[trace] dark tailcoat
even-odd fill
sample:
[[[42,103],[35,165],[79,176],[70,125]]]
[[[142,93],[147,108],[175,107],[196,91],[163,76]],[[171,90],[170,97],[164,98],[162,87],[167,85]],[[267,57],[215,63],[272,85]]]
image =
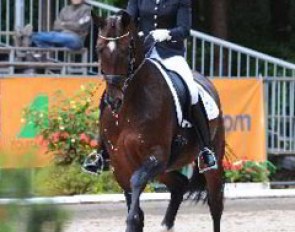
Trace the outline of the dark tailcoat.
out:
[[[189,35],[191,27],[191,0],[129,0],[127,8],[128,13],[132,16],[134,20],[138,27],[138,30],[143,32],[146,37],[150,31],[158,29],[168,29],[172,38],[170,41],[166,41],[159,43],[157,43],[156,47],[159,54],[162,58],[167,58],[176,55],[184,55],[185,48],[184,47],[184,41]]]

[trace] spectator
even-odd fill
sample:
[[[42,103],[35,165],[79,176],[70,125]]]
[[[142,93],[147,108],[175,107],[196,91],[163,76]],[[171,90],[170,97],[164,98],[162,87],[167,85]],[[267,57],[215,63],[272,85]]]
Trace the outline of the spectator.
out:
[[[64,47],[75,50],[79,50],[83,47],[84,41],[88,33],[91,20],[91,7],[85,4],[83,0],[71,0],[71,4],[63,8],[54,23],[53,31],[47,32],[40,32],[32,34],[32,41],[33,45],[43,48],[50,47]]]

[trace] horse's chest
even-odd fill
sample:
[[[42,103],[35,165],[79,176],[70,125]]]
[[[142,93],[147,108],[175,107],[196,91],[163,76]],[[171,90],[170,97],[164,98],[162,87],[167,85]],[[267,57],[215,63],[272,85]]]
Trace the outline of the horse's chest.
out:
[[[122,125],[124,123],[122,119],[119,118],[119,115],[115,114],[109,110],[107,110],[102,119],[102,123],[101,132],[103,137],[104,143],[110,153],[112,153],[118,151],[119,146],[123,145],[118,143],[120,143],[120,139],[119,139],[122,135],[123,128]]]

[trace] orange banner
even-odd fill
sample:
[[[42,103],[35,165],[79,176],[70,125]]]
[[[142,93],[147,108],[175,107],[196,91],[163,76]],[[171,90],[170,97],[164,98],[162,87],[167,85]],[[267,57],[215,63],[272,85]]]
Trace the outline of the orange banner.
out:
[[[266,161],[266,146],[265,123],[263,96],[263,85],[262,80],[252,79],[215,79],[214,84],[218,90],[221,98],[221,101],[224,114],[224,121],[226,133],[226,141],[229,146],[237,156],[238,159],[248,159],[256,161]]]
[[[31,106],[39,108],[42,107],[50,107],[50,100],[51,98],[57,90],[62,90],[67,95],[71,96],[79,90],[81,86],[89,82],[102,82],[102,80],[91,78],[72,78],[66,77],[64,78],[9,78],[0,80],[0,153],[4,159],[5,167],[10,167],[19,166],[20,155],[21,156],[26,154],[35,153],[39,154],[31,165],[34,166],[45,166],[51,159],[50,155],[44,153],[36,143],[35,139],[33,139],[30,130],[32,126],[27,123],[22,122],[22,112],[25,107]],[[99,102],[99,96],[95,96],[92,102],[98,106]],[[104,89],[104,83],[98,91],[100,95]]]
[[[32,78],[16,78],[0,79],[0,155],[5,154],[6,164],[7,167],[14,167],[20,159],[20,156],[36,150],[39,155],[31,166],[44,166],[50,161],[51,157],[40,150],[33,139],[27,131],[30,125],[24,125],[21,120],[23,108],[30,105],[50,107],[50,99],[57,90],[62,90],[70,96],[80,89],[80,86],[90,82],[101,83],[101,80],[92,78]],[[245,158],[253,160],[265,160],[266,156],[265,141],[265,130],[263,108],[263,86],[261,81],[252,79],[227,80],[223,79],[213,81],[219,91],[223,107],[227,142],[239,158]],[[99,95],[93,100],[94,104],[98,104]],[[102,84],[98,93],[101,94],[105,87]]]

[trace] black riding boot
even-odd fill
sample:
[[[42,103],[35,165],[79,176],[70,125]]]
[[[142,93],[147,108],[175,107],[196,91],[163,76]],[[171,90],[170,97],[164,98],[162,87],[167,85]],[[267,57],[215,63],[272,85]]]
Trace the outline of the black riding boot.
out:
[[[82,166],[83,171],[87,172],[88,173],[97,175],[104,171],[110,170],[109,169],[110,164],[109,166],[110,161],[109,156],[101,138],[101,136],[99,136],[98,140],[98,144],[100,144],[100,145],[96,151],[94,151],[87,156]],[[102,99],[101,103],[99,107],[100,111],[100,116],[101,116],[104,109],[106,105],[104,101],[103,101],[105,93],[104,93],[102,97]],[[99,117],[99,120],[100,122],[100,118]]]
[[[216,159],[214,152],[210,149],[211,140],[210,135],[209,123],[202,100],[201,101],[200,97],[198,103],[192,106],[192,122],[195,130],[198,137],[200,148],[200,152],[198,156],[198,160],[199,172],[202,173],[213,169],[217,169],[218,167]]]

